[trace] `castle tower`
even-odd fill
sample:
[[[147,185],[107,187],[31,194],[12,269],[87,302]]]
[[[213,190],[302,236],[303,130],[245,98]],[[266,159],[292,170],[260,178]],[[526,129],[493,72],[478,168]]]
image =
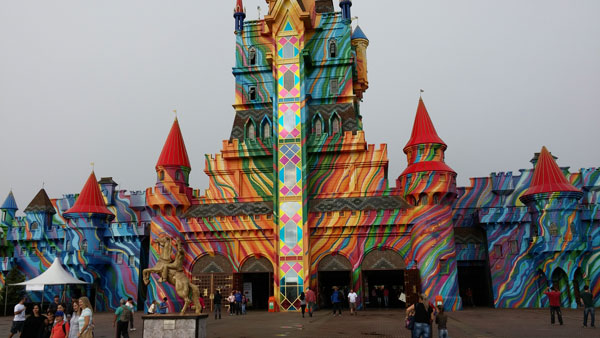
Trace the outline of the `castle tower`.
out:
[[[369,40],[359,26],[357,26],[351,36],[351,43],[356,55],[356,69],[357,77],[354,78],[353,85],[354,93],[359,100],[362,100],[363,94],[368,88],[367,63],[367,48],[369,44]]]
[[[408,257],[413,263],[413,267],[419,269],[422,291],[431,297],[441,295],[444,299],[444,308],[456,310],[462,306],[458,293],[456,253],[454,246],[454,236],[451,205],[456,196],[456,174],[444,161],[444,152],[447,147],[443,140],[438,136],[422,99],[420,97],[411,136],[404,149],[408,160],[408,165],[399,178],[397,187],[410,204],[415,206],[412,210],[414,217],[420,218],[413,226],[411,230],[411,252]],[[418,215],[428,215],[421,219]]]
[[[235,20],[235,30],[236,34],[243,32],[244,20],[246,16],[246,15],[242,0],[237,0],[233,16]]]
[[[12,222],[15,218],[18,207],[12,191],[11,190],[3,203],[0,207],[1,218],[0,221],[6,224],[12,224]]]
[[[186,148],[177,118],[176,118],[173,123],[155,167],[157,174],[157,180],[155,192],[147,197],[148,206],[159,207],[168,215],[174,215],[175,212],[182,212],[184,208],[190,205],[190,201],[192,196],[192,190],[189,186],[189,175],[191,171],[191,167]]]
[[[49,230],[50,225],[52,224],[52,220],[53,216],[56,212],[44,188],[42,188],[30,203],[24,210],[30,225],[37,223],[42,230],[42,234]]]
[[[339,5],[342,11],[342,16],[343,20],[351,21],[351,11],[352,1],[350,0],[340,0],[340,1]]]
[[[63,216],[72,222],[72,226],[80,231],[70,233],[76,237],[71,239],[73,248],[80,251],[85,254],[90,254],[96,251],[100,251],[103,246],[104,231],[110,220],[114,219],[114,214],[107,208],[94,172],[92,171],[80,193],[72,207],[64,212]]]
[[[437,133],[422,99],[420,97],[410,140],[404,148],[408,161],[408,167],[400,174],[398,188],[402,189],[406,199],[413,205],[435,205],[439,204],[450,205],[456,195],[456,173],[444,162],[446,145]]]

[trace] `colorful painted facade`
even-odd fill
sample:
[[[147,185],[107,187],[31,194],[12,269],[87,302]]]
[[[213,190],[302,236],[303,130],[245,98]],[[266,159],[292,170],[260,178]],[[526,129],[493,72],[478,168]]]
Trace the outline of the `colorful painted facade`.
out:
[[[5,233],[3,273],[15,264],[30,278],[49,266],[56,255],[73,274],[91,283],[99,309],[115,308],[122,297],[134,297],[140,303],[165,296],[176,299],[174,289],[152,277],[148,287],[140,283],[140,270],[156,262],[161,249],[155,239],[165,236],[184,240],[186,252],[186,272],[199,284],[208,305],[213,291],[244,290],[260,309],[271,295],[282,312],[299,309],[299,296],[308,286],[318,291],[320,305],[327,306],[327,296],[332,286],[358,291],[360,307],[373,307],[379,285],[397,296],[402,289],[412,302],[417,292],[442,296],[447,310],[461,309],[465,288],[477,288],[477,301],[498,307],[535,307],[548,305],[542,293],[552,280],[565,291],[565,305],[572,306],[580,287],[587,282],[597,296],[600,292],[599,216],[600,171],[594,168],[571,174],[559,168],[544,147],[534,170],[522,170],[519,177],[506,172],[472,180],[472,187],[456,188],[456,174],[445,162],[446,145],[437,133],[423,101],[419,98],[413,129],[404,150],[409,164],[393,185],[389,183],[387,146],[367,145],[359,106],[368,87],[366,50],[370,42],[360,27],[352,28],[350,0],[339,1],[340,12],[336,12],[332,0],[267,0],[270,9],[262,20],[247,21],[242,1],[237,0],[234,10],[236,51],[234,119],[231,134],[218,154],[205,156],[205,170],[210,184],[203,193],[189,186],[191,166],[177,118],[173,124],[155,168],[158,180],[146,193],[118,191],[112,179],[104,178],[97,183],[93,172],[81,193],[50,200],[43,189],[25,210],[25,217],[17,217],[12,191],[2,206],[2,227]]]

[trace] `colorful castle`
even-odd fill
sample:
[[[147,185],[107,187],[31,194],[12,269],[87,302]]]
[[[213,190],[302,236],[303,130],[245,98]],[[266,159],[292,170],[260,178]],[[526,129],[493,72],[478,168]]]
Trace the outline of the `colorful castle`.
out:
[[[234,10],[236,47],[234,120],[230,138],[224,141],[220,153],[205,157],[209,186],[204,193],[189,187],[190,163],[177,118],[172,126],[155,168],[157,175],[155,186],[143,192],[120,191],[111,177],[97,180],[93,171],[80,194],[51,200],[43,188],[25,210],[25,217],[16,217],[17,206],[11,191],[1,207],[4,236],[1,280],[13,265],[31,279],[58,257],[75,276],[92,283],[85,291],[95,300],[97,310],[115,308],[122,297],[134,297],[141,305],[157,297],[177,298],[173,289],[152,279],[148,287],[141,283],[141,270],[158,261],[158,237],[180,238],[186,245],[186,272],[199,284],[208,305],[213,291],[243,290],[255,308],[266,308],[269,297],[273,297],[281,312],[298,310],[300,293],[308,287],[318,291],[320,306],[326,306],[332,286],[358,291],[360,307],[376,306],[377,294],[387,288],[391,306],[398,306],[397,295],[405,291],[408,303],[415,301],[417,292],[442,296],[446,309],[460,309],[465,290],[472,289],[476,304],[507,308],[547,306],[543,293],[551,283],[562,288],[565,306],[575,306],[575,300],[584,283],[590,285],[595,296],[600,293],[600,259],[599,212],[600,170],[593,168],[574,173],[558,167],[553,157],[545,148],[533,158],[534,168],[522,170],[520,176],[508,172],[472,179],[472,187],[456,188],[456,173],[444,162],[445,142],[438,136],[423,100],[419,98],[413,129],[404,150],[409,164],[391,187],[388,176],[387,145],[376,147],[366,143],[359,105],[368,86],[366,53],[369,41],[359,26],[352,30],[351,0],[340,0],[337,13],[332,0],[267,0],[269,11],[261,20],[247,22],[242,0],[237,0]]]

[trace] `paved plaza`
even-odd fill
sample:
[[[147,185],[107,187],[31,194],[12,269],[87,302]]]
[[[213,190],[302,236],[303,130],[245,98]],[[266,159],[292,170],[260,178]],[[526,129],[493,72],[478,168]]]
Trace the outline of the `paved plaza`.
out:
[[[302,318],[300,314],[288,313],[249,312],[246,316],[225,316],[220,320],[215,321],[213,317],[209,317],[208,326],[208,337],[214,338],[253,337],[410,337],[410,332],[403,327],[404,312],[397,310],[361,311],[357,317],[349,316],[348,311],[341,317],[333,317],[329,311],[317,311],[313,318]],[[478,308],[448,313],[448,329],[451,337],[593,337],[600,338],[600,329],[582,328],[582,310],[563,309],[564,326],[550,325],[549,309],[526,309],[522,310]],[[116,336],[111,323],[113,315],[109,313],[100,313],[95,316],[96,325],[95,338]],[[130,333],[130,338],[142,338],[141,313],[137,312],[135,320],[137,330]],[[12,317],[3,317],[0,321],[0,332],[9,332]],[[435,331],[432,337],[437,337],[437,329]]]

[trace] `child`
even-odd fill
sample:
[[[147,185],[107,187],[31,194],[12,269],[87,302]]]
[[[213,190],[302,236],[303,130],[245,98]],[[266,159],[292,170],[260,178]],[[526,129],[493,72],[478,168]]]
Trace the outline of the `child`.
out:
[[[447,322],[447,317],[444,311],[443,306],[439,305],[438,306],[438,312],[435,321],[438,326],[438,330],[439,336],[441,338],[448,338],[448,332],[446,324]]]

